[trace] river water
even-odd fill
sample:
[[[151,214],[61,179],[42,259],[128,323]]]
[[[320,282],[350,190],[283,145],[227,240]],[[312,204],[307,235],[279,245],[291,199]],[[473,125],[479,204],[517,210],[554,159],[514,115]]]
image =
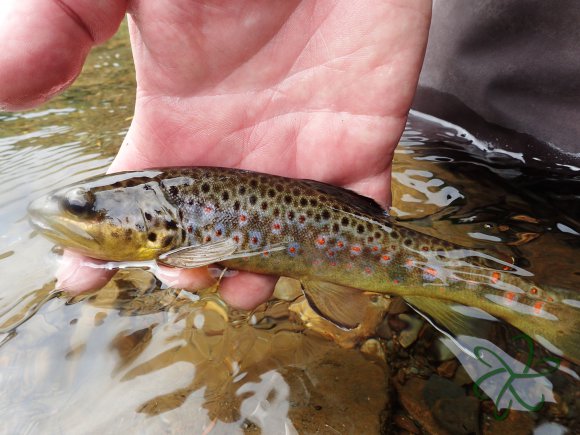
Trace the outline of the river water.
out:
[[[524,402],[536,404],[544,393],[541,409],[531,412],[516,401],[501,403],[512,410],[498,417],[493,389],[478,395],[474,386],[481,375],[451,341],[398,301],[392,301],[388,315],[371,336],[353,347],[348,338],[311,318],[312,329],[298,319],[314,315],[295,302],[296,284],[288,281],[280,285],[275,299],[250,314],[227,308],[211,288],[199,295],[163,288],[147,271],[134,270],[121,272],[100,292],[70,300],[58,298],[45,303],[37,314],[10,334],[0,334],[0,433],[234,433],[502,433],[562,433],[578,431],[578,368],[532,343],[517,338],[518,330],[500,324],[485,345],[496,352],[513,370],[526,371],[522,364],[533,349],[535,360],[532,369],[549,368],[550,360],[560,368],[527,387],[515,387]],[[580,170],[539,161],[526,162],[527,157],[490,148],[460,128],[413,111],[396,154],[393,176],[393,213],[424,232],[470,247],[507,255],[545,285],[580,291]],[[27,203],[51,189],[106,171],[131,122],[135,84],[127,31],[125,25],[109,43],[93,50],[80,77],[68,91],[35,111],[0,115],[0,326],[11,323],[54,288],[54,276],[60,252],[31,229],[26,218]]]

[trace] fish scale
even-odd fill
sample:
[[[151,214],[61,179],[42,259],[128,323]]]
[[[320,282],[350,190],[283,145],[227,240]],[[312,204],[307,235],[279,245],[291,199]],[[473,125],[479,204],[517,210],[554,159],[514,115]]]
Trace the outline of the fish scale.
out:
[[[575,361],[580,354],[578,303],[572,295],[541,288],[522,277],[527,273],[514,265],[418,232],[391,218],[372,200],[345,189],[311,180],[299,180],[234,169],[200,167],[196,168],[170,168],[101,176],[67,187],[33,203],[29,208],[33,223],[50,238],[64,246],[95,258],[118,261],[156,260],[172,266],[198,267],[215,261],[228,267],[257,273],[292,277],[300,280],[310,303],[320,312],[340,326],[351,327],[357,324],[354,311],[362,311],[361,290],[402,296],[412,305],[439,320],[446,327],[456,333],[465,331],[465,320],[458,317],[453,304],[475,307],[506,321]]]

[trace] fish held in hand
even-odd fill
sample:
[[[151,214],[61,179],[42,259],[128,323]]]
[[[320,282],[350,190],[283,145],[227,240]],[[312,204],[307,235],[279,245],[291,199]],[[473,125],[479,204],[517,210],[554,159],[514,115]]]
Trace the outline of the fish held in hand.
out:
[[[415,308],[428,314],[451,332],[465,334],[472,329],[468,317],[505,320],[552,350],[575,361],[580,360],[580,328],[579,303],[571,296],[542,289],[523,278],[530,273],[493,257],[420,233],[393,219],[374,201],[345,189],[311,180],[299,180],[235,169],[200,167],[196,168],[168,168],[99,176],[59,190],[32,203],[28,209],[32,223],[46,236],[62,246],[93,258],[111,261],[152,261],[179,268],[195,268],[217,263],[229,268],[270,275],[286,276],[300,280],[307,299],[312,308],[340,327],[350,330],[359,324],[368,300],[362,292],[375,292],[401,296]]]

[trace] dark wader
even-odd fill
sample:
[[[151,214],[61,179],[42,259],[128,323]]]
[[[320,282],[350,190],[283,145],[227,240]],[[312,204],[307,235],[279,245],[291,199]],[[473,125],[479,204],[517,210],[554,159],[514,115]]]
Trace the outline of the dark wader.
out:
[[[414,105],[415,109],[452,122],[468,130],[478,138],[510,151],[523,152],[527,162],[534,164],[530,157],[539,157],[544,162],[580,166],[580,0],[547,1],[543,0],[435,0],[427,53]]]

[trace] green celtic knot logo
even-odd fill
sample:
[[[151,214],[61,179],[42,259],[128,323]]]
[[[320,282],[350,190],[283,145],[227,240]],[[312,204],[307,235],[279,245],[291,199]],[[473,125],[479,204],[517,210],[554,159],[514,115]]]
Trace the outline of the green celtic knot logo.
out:
[[[495,420],[504,420],[508,416],[511,409],[517,404],[516,409],[532,411],[538,411],[545,404],[545,395],[541,391],[539,401],[530,404],[535,391],[535,381],[529,382],[530,380],[545,377],[559,368],[562,359],[554,357],[546,357],[539,361],[549,366],[547,370],[539,371],[533,370],[534,362],[534,342],[529,336],[522,334],[513,338],[513,340],[524,340],[528,349],[528,357],[525,365],[511,358],[503,358],[495,350],[482,346],[475,346],[473,351],[478,361],[491,370],[478,378],[473,387],[474,394],[480,399],[484,399],[483,391],[485,386],[486,394],[494,401],[495,407],[494,416]],[[500,412],[501,408],[505,408],[504,412]],[[493,357],[495,364],[490,361]],[[490,386],[495,380],[496,384]]]

